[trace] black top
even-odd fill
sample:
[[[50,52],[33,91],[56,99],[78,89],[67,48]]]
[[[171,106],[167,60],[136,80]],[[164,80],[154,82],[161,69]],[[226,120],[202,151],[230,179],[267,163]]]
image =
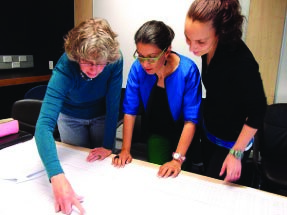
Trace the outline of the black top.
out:
[[[148,130],[149,134],[156,134],[169,138],[173,138],[171,139],[177,142],[179,138],[183,127],[183,118],[181,118],[177,121],[174,121],[170,109],[167,96],[166,89],[158,86],[155,84],[152,90],[149,98],[147,111],[146,113]],[[176,138],[175,140],[173,139]]]
[[[206,97],[203,110],[203,113],[205,125],[208,131],[219,138],[232,141],[236,140],[245,122],[249,127],[258,128],[262,125],[267,104],[258,64],[249,49],[243,41],[239,41],[235,46],[224,45],[219,43],[215,53],[208,67],[206,61],[206,55],[202,56],[202,80],[206,90]]]

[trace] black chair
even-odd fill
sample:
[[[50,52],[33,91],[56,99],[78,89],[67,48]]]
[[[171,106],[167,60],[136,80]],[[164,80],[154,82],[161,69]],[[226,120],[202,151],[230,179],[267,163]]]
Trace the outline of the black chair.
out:
[[[35,129],[35,128],[42,104],[42,100],[34,99],[25,99],[21,100],[15,101],[12,107],[11,117],[19,121],[19,130],[25,131],[29,133],[34,135]]]
[[[47,89],[47,85],[40,85],[36,86],[30,89],[25,93],[24,98],[25,99],[34,99],[43,100]]]
[[[12,106],[11,117],[14,119],[18,120],[19,124],[19,130],[27,132],[33,135],[34,135],[35,131],[35,127],[38,119],[42,104],[42,100],[36,99],[23,99],[21,100],[15,101]],[[60,141],[60,136],[57,127],[56,127],[54,132],[54,136],[55,140]]]
[[[259,176],[257,182],[257,188],[282,195],[287,195],[287,103],[278,103],[276,104],[272,104],[268,106],[264,121],[264,124],[262,129],[258,131],[254,145],[253,150],[253,158],[256,170]]]

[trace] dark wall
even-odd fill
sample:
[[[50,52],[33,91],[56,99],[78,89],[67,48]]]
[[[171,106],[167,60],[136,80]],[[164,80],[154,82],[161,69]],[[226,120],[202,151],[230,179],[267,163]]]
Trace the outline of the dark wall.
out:
[[[51,0],[47,1],[33,0],[3,0],[0,5],[0,16],[1,20],[0,29],[0,55],[33,55],[34,61],[34,68],[5,69],[0,70],[0,79],[4,79],[15,76],[18,77],[20,75],[26,76],[46,74],[51,74],[51,71],[48,66],[51,59],[55,64],[63,52],[63,39],[67,32],[74,27],[74,0]],[[10,87],[0,87],[0,99],[1,103],[0,118],[6,118],[10,117],[10,112],[13,102],[19,99],[22,99],[25,92],[32,87],[40,84],[44,84],[47,82],[37,83],[9,86]]]
[[[0,119],[9,118],[11,117],[11,112],[13,103],[18,100],[23,99],[26,92],[33,87],[39,85],[43,84],[47,84],[47,82],[38,82],[40,83],[35,83],[19,85],[10,86],[0,87],[1,103]]]
[[[34,59],[34,64],[35,70],[41,70],[48,71],[48,62],[53,60],[55,63],[63,52],[63,39],[66,34],[74,25],[74,0],[51,0],[47,1],[31,0],[6,0],[5,3],[1,2],[1,11],[0,15],[1,19],[0,44],[0,55],[33,55]]]

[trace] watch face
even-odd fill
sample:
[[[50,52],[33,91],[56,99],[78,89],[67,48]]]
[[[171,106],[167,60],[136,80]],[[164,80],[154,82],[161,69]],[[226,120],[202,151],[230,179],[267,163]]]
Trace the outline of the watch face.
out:
[[[184,162],[185,160],[185,156],[183,156],[179,153],[174,152],[172,155],[173,159],[178,160],[181,162]]]
[[[173,159],[179,159],[180,158],[180,154],[178,153],[174,153],[173,157],[175,158]]]
[[[240,151],[235,151],[235,156],[238,158],[242,158],[243,153]]]

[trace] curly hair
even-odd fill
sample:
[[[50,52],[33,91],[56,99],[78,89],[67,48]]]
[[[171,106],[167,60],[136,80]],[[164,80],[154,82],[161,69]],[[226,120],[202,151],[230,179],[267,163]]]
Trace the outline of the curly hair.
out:
[[[211,21],[216,34],[221,42],[224,43],[232,42],[240,40],[242,36],[242,25],[245,17],[241,13],[241,8],[240,4],[238,0],[195,0],[191,5],[186,16],[194,21],[205,22]]]
[[[174,32],[171,27],[170,27],[163,22],[161,21],[152,20],[146,22],[139,28],[135,34],[134,39],[136,44],[140,42],[144,43],[145,44],[151,44],[155,45],[162,50],[170,46],[173,40],[175,35]]]
[[[74,28],[70,30],[64,39],[64,47],[68,57],[70,60],[78,62],[82,59],[86,60],[105,61],[112,63],[118,60],[120,57],[119,43],[116,39],[117,35],[111,28],[107,20],[100,18],[91,18],[84,21]]]

